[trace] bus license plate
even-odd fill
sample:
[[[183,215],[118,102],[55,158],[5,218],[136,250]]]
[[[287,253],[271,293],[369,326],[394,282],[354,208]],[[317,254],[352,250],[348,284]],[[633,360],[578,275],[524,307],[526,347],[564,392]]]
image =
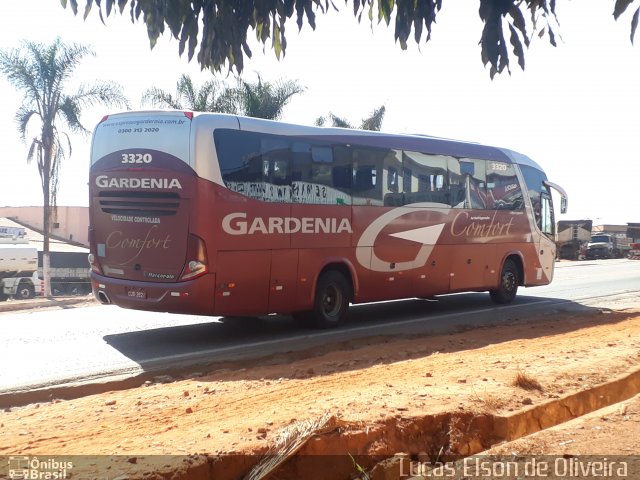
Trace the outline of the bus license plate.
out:
[[[140,299],[146,299],[147,297],[146,291],[144,288],[134,287],[128,287],[126,289],[128,297],[130,297]]]

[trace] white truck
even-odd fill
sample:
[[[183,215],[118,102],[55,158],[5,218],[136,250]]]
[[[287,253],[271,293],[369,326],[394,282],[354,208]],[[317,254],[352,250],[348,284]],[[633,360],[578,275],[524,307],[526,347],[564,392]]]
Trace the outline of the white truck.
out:
[[[41,283],[38,277],[38,252],[36,247],[29,245],[24,228],[16,227],[0,226],[0,301],[4,301],[11,297],[22,299],[33,298],[40,289]]]
[[[627,256],[631,248],[631,239],[625,236],[613,234],[599,233],[593,235],[587,247],[586,256],[587,259],[610,258],[623,258]]]

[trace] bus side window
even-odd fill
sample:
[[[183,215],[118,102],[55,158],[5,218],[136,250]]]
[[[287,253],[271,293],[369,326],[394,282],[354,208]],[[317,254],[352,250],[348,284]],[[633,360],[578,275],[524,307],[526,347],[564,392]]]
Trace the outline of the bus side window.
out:
[[[448,157],[408,151],[403,151],[402,154],[402,187],[404,204],[409,204],[428,202],[447,204],[446,187],[447,159]]]
[[[461,168],[460,162],[457,158],[449,157],[448,162],[449,185],[448,192],[448,202],[451,207],[456,208],[466,208],[466,180]]]
[[[349,148],[340,146],[334,147],[329,144],[310,144],[303,142],[293,142],[291,149],[293,167],[292,178],[292,200],[297,203],[302,203],[326,205],[351,205],[351,154]]]
[[[487,208],[486,202],[487,198],[486,187],[486,168],[484,160],[468,158],[460,159],[460,164],[461,174],[463,174],[465,179],[465,188],[466,192],[465,207],[473,209],[483,209]]]
[[[291,157],[291,163],[292,181],[309,181],[311,173],[311,147],[308,143],[302,142],[293,142],[290,147]]]
[[[272,182],[277,185],[287,185],[290,183],[289,172],[289,163],[287,159],[281,159],[277,160],[272,160],[272,167],[271,171],[272,175]]]
[[[398,192],[398,173],[397,169],[393,167],[389,167],[387,171],[387,190],[390,192]]]
[[[310,185],[306,186],[307,203],[320,204],[332,203],[330,193],[327,187],[333,185],[332,176],[332,166],[334,162],[333,152],[330,146],[321,145],[323,146],[313,145],[311,148],[311,155],[312,159],[311,168]]]
[[[289,142],[279,137],[263,135],[261,147],[263,167],[263,178],[266,184],[281,185],[290,185],[290,161],[291,151]]]
[[[334,146],[333,149],[335,164],[332,168],[332,183],[335,188],[351,195],[353,177],[352,172],[352,155],[351,148],[344,146]]]
[[[408,193],[412,192],[413,180],[413,176],[411,168],[403,167],[403,192]]]
[[[273,135],[261,134],[262,179],[262,200],[268,202],[287,202],[291,200],[290,155],[290,143],[286,138]]]
[[[226,186],[231,190],[252,198],[259,199],[263,198],[262,180],[264,167],[261,153],[260,140],[260,134],[224,129],[216,129],[214,133],[214,141],[216,148],[223,180]]]
[[[388,151],[385,149],[361,147],[353,147],[353,154],[352,166],[353,178],[353,203],[361,205],[383,205],[383,183],[380,178],[383,171],[385,157]]]
[[[365,165],[354,168],[353,173],[353,189],[354,197],[358,197],[366,195],[367,192],[375,189],[376,181],[376,171],[374,166]]]
[[[291,153],[291,177],[292,193],[291,200],[295,203],[307,203],[305,194],[311,178],[311,145],[305,142],[300,142],[294,141],[291,145],[290,149]]]
[[[487,161],[487,208],[491,208],[501,210],[521,210],[524,206],[524,201],[522,189],[516,175],[514,166],[505,162]]]
[[[383,175],[386,180],[384,183],[383,202],[384,206],[402,206],[404,203],[404,196],[402,184],[403,180],[401,174],[403,166],[401,152],[394,150],[386,150],[383,162],[384,168]]]

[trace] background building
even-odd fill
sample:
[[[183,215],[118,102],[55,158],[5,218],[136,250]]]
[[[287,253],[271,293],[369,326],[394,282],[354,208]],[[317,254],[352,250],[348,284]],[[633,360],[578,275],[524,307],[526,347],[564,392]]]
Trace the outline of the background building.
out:
[[[634,243],[640,243],[640,223],[628,223],[627,226],[627,236],[632,239],[633,244]]]
[[[89,246],[88,236],[89,216],[89,211],[88,207],[71,206],[57,206],[57,216],[52,218],[51,227],[51,235],[59,240],[64,240],[70,243],[87,247]],[[15,221],[23,226],[42,232],[43,228],[43,206],[30,206],[28,207],[0,207],[0,217],[4,217]]]

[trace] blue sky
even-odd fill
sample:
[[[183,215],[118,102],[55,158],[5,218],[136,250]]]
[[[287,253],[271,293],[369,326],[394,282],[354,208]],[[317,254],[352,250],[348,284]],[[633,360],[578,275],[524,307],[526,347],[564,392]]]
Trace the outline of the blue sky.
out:
[[[307,91],[291,101],[282,120],[311,125],[316,117],[331,111],[356,123],[384,102],[387,108],[383,131],[419,133],[485,143],[514,149],[530,156],[545,168],[550,179],[566,188],[570,198],[570,212],[562,218],[589,218],[598,223],[640,222],[637,191],[639,183],[638,113],[640,109],[640,47],[629,44],[630,14],[616,23],[612,17],[613,1],[591,0],[557,2],[561,38],[556,49],[536,36],[527,52],[526,69],[523,73],[512,58],[512,75],[503,74],[492,81],[480,60],[479,41],[482,25],[477,15],[477,0],[447,0],[433,29],[431,42],[417,46],[412,40],[406,52],[393,42],[393,28],[356,23],[348,7],[337,1],[340,12],[318,17],[315,33],[307,26],[299,34],[293,21],[289,27],[287,55],[279,62],[270,48],[253,45],[253,59],[245,61],[245,77],[253,81],[258,71],[265,80],[296,79]],[[0,48],[18,47],[21,38],[50,43],[58,35],[65,41],[91,45],[98,55],[81,64],[74,85],[102,78],[120,82],[135,109],[144,90],[154,86],[173,92],[180,73],[189,73],[200,83],[210,76],[196,64],[178,56],[178,41],[163,37],[151,52],[143,24],[131,24],[128,17],[111,16],[103,26],[94,10],[86,22],[61,7],[58,0],[24,0],[5,4],[0,22]],[[0,78],[0,130],[5,150],[0,168],[0,205],[42,205],[37,168],[26,164],[27,147],[20,141],[12,119],[21,99],[4,78]],[[60,205],[88,205],[87,188],[90,138],[73,137],[73,153],[63,166],[59,201]],[[86,111],[82,120],[91,129],[110,109],[98,108]]]

